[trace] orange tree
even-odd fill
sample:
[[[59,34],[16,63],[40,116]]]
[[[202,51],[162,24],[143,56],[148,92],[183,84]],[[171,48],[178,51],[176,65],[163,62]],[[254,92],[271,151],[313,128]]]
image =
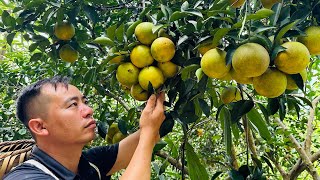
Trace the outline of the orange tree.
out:
[[[316,107],[319,100],[317,75],[319,69],[320,11],[319,0],[239,1],[224,0],[200,1],[193,0],[185,1],[116,1],[88,0],[79,1],[30,0],[26,1],[2,1],[0,30],[6,42],[1,63],[1,81],[10,85],[1,87],[1,98],[5,100],[1,107],[3,140],[26,137],[23,129],[16,133],[11,129],[15,126],[11,98],[21,86],[32,82],[39,78],[59,74],[71,76],[74,84],[80,87],[92,100],[93,106],[100,111],[94,115],[99,121],[99,135],[108,140],[108,127],[116,122],[121,133],[125,135],[137,129],[137,119],[143,104],[138,103],[156,91],[163,90],[167,92],[167,117],[160,131],[161,136],[167,135],[155,150],[155,155],[165,159],[160,163],[154,162],[154,177],[164,178],[169,170],[168,163],[180,170],[182,176],[172,175],[183,179],[212,179],[228,176],[232,179],[280,179],[296,179],[301,173],[319,180],[317,169],[317,161],[320,157],[319,145],[316,141],[319,132],[312,133],[318,127],[314,120],[318,120]],[[225,101],[220,100],[220,94],[225,88],[234,89],[228,96]],[[29,53],[22,55],[14,51],[26,51],[17,47],[18,42],[23,42],[22,46],[28,46]]]

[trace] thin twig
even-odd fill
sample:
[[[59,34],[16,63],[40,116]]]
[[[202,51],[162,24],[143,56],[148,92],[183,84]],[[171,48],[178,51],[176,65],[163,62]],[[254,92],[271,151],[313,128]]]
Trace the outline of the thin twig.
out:
[[[169,163],[178,169],[182,171],[184,169],[183,173],[187,175],[189,174],[188,169],[187,167],[182,168],[182,164],[177,160],[167,154],[166,152],[162,151],[157,151],[156,153],[155,151],[155,155],[156,155],[164,159],[168,160]]]
[[[318,101],[319,103],[320,97],[320,96],[316,97],[312,102],[312,108],[310,110],[307,126],[306,138],[304,144],[304,148],[306,152],[308,155],[309,156],[310,156],[311,142],[311,138],[313,131],[313,123],[315,115],[315,111]]]

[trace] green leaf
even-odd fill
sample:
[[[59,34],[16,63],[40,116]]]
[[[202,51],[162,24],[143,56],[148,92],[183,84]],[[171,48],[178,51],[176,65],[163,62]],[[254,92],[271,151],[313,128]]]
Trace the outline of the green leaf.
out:
[[[107,37],[111,39],[113,41],[115,38],[115,32],[117,28],[117,24],[115,24],[113,25],[108,27],[106,31],[107,33]],[[133,31],[134,33],[134,28]]]
[[[142,22],[143,21],[139,20],[130,25],[126,32],[126,37],[128,38],[132,37],[132,36],[134,33],[136,26]]]
[[[304,91],[304,82],[300,73],[296,74],[290,74],[291,78],[295,81],[296,84],[299,88],[300,89],[303,91]]]
[[[169,25],[165,25],[159,24],[157,25],[152,27],[152,33],[158,33],[158,32],[160,29],[165,27]]]
[[[262,138],[266,139],[267,141],[271,140],[271,135],[267,127],[266,123],[263,119],[258,111],[254,108],[252,108],[247,114],[249,121],[257,127]]]
[[[174,121],[172,117],[169,113],[166,113],[166,118],[163,122],[160,127],[159,133],[161,138],[165,136],[169,133],[172,132],[173,127],[174,125]]]
[[[236,123],[232,123],[231,126],[233,136],[236,141],[238,141],[240,137],[240,131],[238,125]]]
[[[52,8],[51,8],[47,10],[42,18],[42,20],[44,23],[44,25],[48,25],[46,24],[51,20],[52,16],[56,13],[57,9],[54,7]]]
[[[188,1],[185,1],[181,6],[181,10],[182,12],[188,9],[189,8],[189,4]]]
[[[11,46],[13,40],[16,34],[17,33],[12,33],[8,34],[8,35],[6,39],[7,39],[7,43]]]
[[[29,51],[32,52],[38,47],[38,43],[34,43],[29,46]]]
[[[118,41],[118,42],[122,42],[124,39],[124,24],[121,24],[116,30],[115,35],[116,33],[116,37]]]
[[[122,134],[127,135],[128,134],[127,131],[127,124],[125,120],[119,120],[118,123],[118,127],[120,131]]]
[[[236,102],[235,102],[232,108],[231,113],[231,121],[234,123],[238,121],[241,117],[247,113],[253,108],[254,104],[254,102],[250,100],[241,100]]]
[[[274,115],[279,109],[280,105],[279,103],[279,99],[277,98],[270,98],[269,97],[268,102],[267,108],[270,115]]]
[[[96,9],[94,7],[87,5],[83,7],[83,9],[85,13],[85,15],[94,23],[92,24],[96,24],[99,20],[99,15],[97,13]]]
[[[294,96],[300,99],[305,103],[311,107],[312,108],[313,108],[312,104],[310,100],[304,97],[298,96]]]
[[[167,6],[166,6],[162,4],[160,6],[162,12],[166,18],[167,20],[169,17],[169,15],[167,11]]]
[[[287,49],[285,47],[278,45],[273,49],[273,50],[271,54],[271,62],[273,63],[278,54],[279,53],[284,51]]]
[[[5,26],[10,27],[15,27],[16,22],[14,18],[10,16],[10,15],[7,11],[3,11],[2,15],[1,19],[2,17],[2,22]]]
[[[184,12],[181,12],[177,11],[175,12],[170,16],[169,21],[172,22],[183,18],[188,16],[188,14]]]
[[[206,101],[202,99],[198,99],[199,101],[200,106],[203,113],[208,117],[209,117],[210,113],[210,108]]]
[[[84,77],[84,81],[87,83],[91,83],[93,80],[93,78],[96,72],[96,68],[93,68],[91,69],[85,73]]]
[[[274,13],[275,12],[270,9],[265,8],[258,10],[256,13],[248,15],[247,20],[258,20],[269,17],[270,16],[274,14]]]
[[[157,142],[153,150],[153,152],[156,152],[164,148],[167,144],[165,141],[161,140],[158,142]]]
[[[269,115],[268,111],[261,103],[257,103],[259,107],[262,112],[267,123],[269,123]]]
[[[219,45],[219,41],[231,30],[233,29],[231,28],[219,28],[214,35],[214,39],[213,39],[212,43],[214,47]]]
[[[298,21],[297,20],[293,22],[290,22],[286,24],[281,27],[280,28],[276,33],[274,43],[277,45],[279,45],[282,38],[285,34],[287,32],[293,27],[295,26]]]
[[[200,180],[198,179],[208,180],[209,178],[209,176],[205,168],[201,163],[197,155],[194,151],[193,147],[187,142],[186,145],[186,154],[187,164],[189,171],[189,176],[191,180]]]
[[[92,41],[94,42],[94,43],[105,46],[113,46],[115,45],[113,41],[109,38],[107,37],[105,37],[101,36],[103,37],[98,37]]]
[[[196,71],[200,66],[197,64],[194,64],[187,66],[182,69],[181,73],[181,77],[184,82],[187,78],[188,78],[191,73]]]
[[[36,53],[32,55],[30,59],[30,61],[35,61],[33,62],[37,61],[41,60],[41,59],[43,55],[42,53]]]
[[[214,174],[211,179],[212,180],[214,180],[219,177],[219,175],[223,173],[222,171],[219,171],[215,173]]]
[[[189,9],[185,11],[183,11],[190,15],[194,15],[199,17],[202,18],[203,18],[203,16],[201,12],[197,10],[193,9]]]
[[[279,103],[280,106],[279,111],[280,119],[283,120],[284,120],[286,113],[286,104],[285,106],[286,103],[285,98],[280,98]]]
[[[64,20],[65,16],[65,8],[62,7],[58,9],[56,15],[57,22],[62,22]]]

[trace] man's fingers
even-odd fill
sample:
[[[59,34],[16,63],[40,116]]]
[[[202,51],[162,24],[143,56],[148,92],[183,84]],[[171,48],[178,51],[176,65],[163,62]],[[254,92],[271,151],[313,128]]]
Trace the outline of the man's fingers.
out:
[[[155,95],[153,93],[149,98],[146,105],[145,109],[149,109],[153,110],[155,107],[156,103],[156,99],[157,99]]]
[[[165,94],[163,91],[159,93],[157,99],[157,103],[163,104],[165,99]]]

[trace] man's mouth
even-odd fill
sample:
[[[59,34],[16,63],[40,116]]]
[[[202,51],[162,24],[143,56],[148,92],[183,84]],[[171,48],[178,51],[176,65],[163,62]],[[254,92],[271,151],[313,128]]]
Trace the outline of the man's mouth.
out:
[[[87,128],[95,128],[96,126],[96,121],[92,120],[90,120],[90,122],[84,127]]]

